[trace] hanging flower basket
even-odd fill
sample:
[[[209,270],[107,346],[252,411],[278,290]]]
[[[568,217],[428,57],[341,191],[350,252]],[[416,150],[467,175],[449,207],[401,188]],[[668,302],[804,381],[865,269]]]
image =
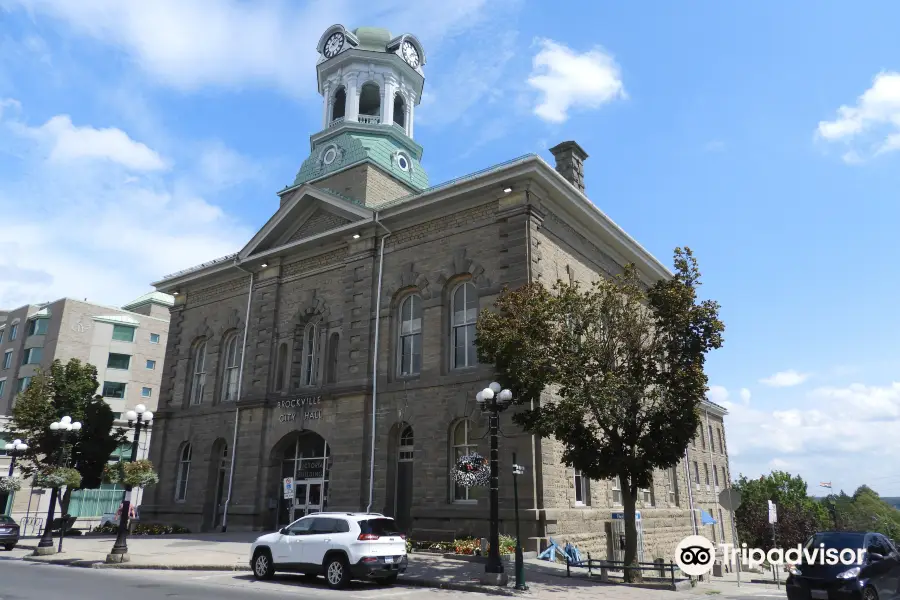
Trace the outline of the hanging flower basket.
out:
[[[33,479],[33,486],[41,488],[59,488],[63,487],[76,488],[80,488],[82,476],[76,469],[70,468],[55,468],[50,470],[40,472],[35,475]]]
[[[143,487],[157,483],[159,479],[157,474],[149,460],[138,460],[133,462],[127,461],[120,461],[116,463],[107,464],[104,468],[104,482],[126,485],[134,487]]]
[[[459,458],[456,463],[456,467],[453,472],[453,479],[456,484],[466,488],[480,486],[488,485],[490,481],[490,469],[487,459],[476,453],[473,453]]]
[[[0,493],[12,493],[21,490],[21,483],[18,477],[2,477],[0,480]]]

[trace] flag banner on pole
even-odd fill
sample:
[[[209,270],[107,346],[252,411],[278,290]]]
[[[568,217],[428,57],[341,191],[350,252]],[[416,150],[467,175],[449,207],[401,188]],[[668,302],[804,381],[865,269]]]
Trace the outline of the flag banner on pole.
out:
[[[832,488],[832,486],[831,482],[820,482],[820,487],[827,488]]]

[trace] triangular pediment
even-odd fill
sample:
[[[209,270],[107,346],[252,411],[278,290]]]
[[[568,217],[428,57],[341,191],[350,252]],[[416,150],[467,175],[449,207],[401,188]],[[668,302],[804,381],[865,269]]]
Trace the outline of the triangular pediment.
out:
[[[252,255],[284,246],[301,243],[305,240],[316,239],[333,232],[338,233],[354,223],[372,220],[373,211],[328,191],[308,185],[304,185],[291,192],[289,197],[284,198],[279,209],[240,252],[239,257],[243,260]]]

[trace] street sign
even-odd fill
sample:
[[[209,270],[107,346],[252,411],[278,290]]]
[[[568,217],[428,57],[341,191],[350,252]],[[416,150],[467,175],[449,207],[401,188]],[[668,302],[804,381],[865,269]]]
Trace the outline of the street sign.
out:
[[[770,500],[768,503],[768,522],[771,524],[775,524],[777,521],[777,508],[775,503]]]
[[[293,478],[283,478],[283,495],[284,499],[294,499],[294,482]]]
[[[742,499],[740,492],[732,487],[722,490],[719,496],[719,503],[725,510],[732,511],[736,510],[741,505]]]

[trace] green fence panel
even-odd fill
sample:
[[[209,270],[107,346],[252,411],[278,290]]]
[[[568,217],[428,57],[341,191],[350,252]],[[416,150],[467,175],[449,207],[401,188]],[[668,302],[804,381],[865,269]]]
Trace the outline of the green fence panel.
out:
[[[121,486],[105,486],[95,489],[78,490],[72,493],[68,511],[70,515],[77,517],[98,518],[107,513],[115,513],[124,499],[125,491]]]

